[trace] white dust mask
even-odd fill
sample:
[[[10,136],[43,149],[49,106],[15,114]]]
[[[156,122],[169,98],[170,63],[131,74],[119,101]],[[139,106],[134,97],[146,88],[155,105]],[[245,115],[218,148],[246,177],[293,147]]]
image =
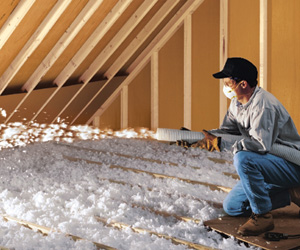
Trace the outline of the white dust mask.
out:
[[[242,81],[233,88],[235,89],[230,88],[229,86],[223,85],[223,92],[227,98],[232,99],[238,96],[236,94],[234,91],[241,83]]]
[[[232,89],[228,86],[224,85],[223,88],[223,92],[227,98],[232,99],[237,96],[236,95],[236,94],[233,89]]]

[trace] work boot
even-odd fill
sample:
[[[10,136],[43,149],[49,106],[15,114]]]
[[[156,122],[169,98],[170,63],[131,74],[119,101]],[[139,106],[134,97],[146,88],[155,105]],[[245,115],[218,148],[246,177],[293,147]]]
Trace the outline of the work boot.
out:
[[[263,233],[274,229],[274,225],[273,218],[271,213],[261,214],[262,215],[255,214],[253,213],[246,223],[244,225],[240,226],[237,233],[243,236],[255,236],[259,235]]]
[[[289,189],[290,197],[292,202],[296,204],[296,205],[300,207],[300,187],[297,187]]]

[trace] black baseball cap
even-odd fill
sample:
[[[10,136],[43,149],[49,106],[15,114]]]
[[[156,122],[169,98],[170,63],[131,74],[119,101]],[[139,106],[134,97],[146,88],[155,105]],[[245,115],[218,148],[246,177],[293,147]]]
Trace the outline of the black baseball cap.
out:
[[[218,79],[224,78],[231,77],[242,80],[247,80],[245,81],[253,82],[257,80],[258,71],[257,70],[256,66],[246,59],[238,57],[231,57],[233,58],[228,58],[224,66],[223,70],[212,75],[214,77]]]

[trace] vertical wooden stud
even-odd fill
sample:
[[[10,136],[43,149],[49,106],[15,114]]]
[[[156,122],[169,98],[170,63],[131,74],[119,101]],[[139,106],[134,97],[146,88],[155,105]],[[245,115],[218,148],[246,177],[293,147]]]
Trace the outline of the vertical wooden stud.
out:
[[[192,84],[192,15],[190,14],[185,18],[184,23],[184,127],[191,129],[192,117]]]
[[[159,85],[158,68],[158,53],[157,51],[153,53],[151,57],[151,130],[155,131],[158,127],[159,119],[159,88],[158,83]]]
[[[260,86],[266,90],[267,90],[267,30],[267,18],[268,0],[260,0],[260,33],[259,37],[260,43],[260,62],[259,73],[260,75],[259,80]]]
[[[100,128],[100,116],[95,116],[93,120],[93,126],[99,128]]]
[[[220,69],[223,69],[223,67],[225,63],[228,56],[228,0],[224,0],[220,1]],[[220,80],[219,99],[219,123],[221,124],[227,111],[227,99],[222,90],[223,86],[222,80]]]
[[[125,129],[128,128],[128,85],[124,85],[122,88],[121,95],[121,129]]]

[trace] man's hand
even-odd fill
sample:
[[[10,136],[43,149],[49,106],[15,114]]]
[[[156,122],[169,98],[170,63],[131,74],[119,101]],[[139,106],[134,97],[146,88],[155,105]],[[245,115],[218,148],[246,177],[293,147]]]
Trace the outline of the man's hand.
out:
[[[179,146],[183,147],[187,149],[192,145],[186,141],[182,140],[177,140],[176,143],[177,146]]]
[[[194,148],[198,147],[202,149],[205,149],[211,152],[216,150],[216,151],[220,152],[221,138],[213,135],[207,131],[205,130],[202,131],[205,137],[197,142],[192,144],[191,147]]]

